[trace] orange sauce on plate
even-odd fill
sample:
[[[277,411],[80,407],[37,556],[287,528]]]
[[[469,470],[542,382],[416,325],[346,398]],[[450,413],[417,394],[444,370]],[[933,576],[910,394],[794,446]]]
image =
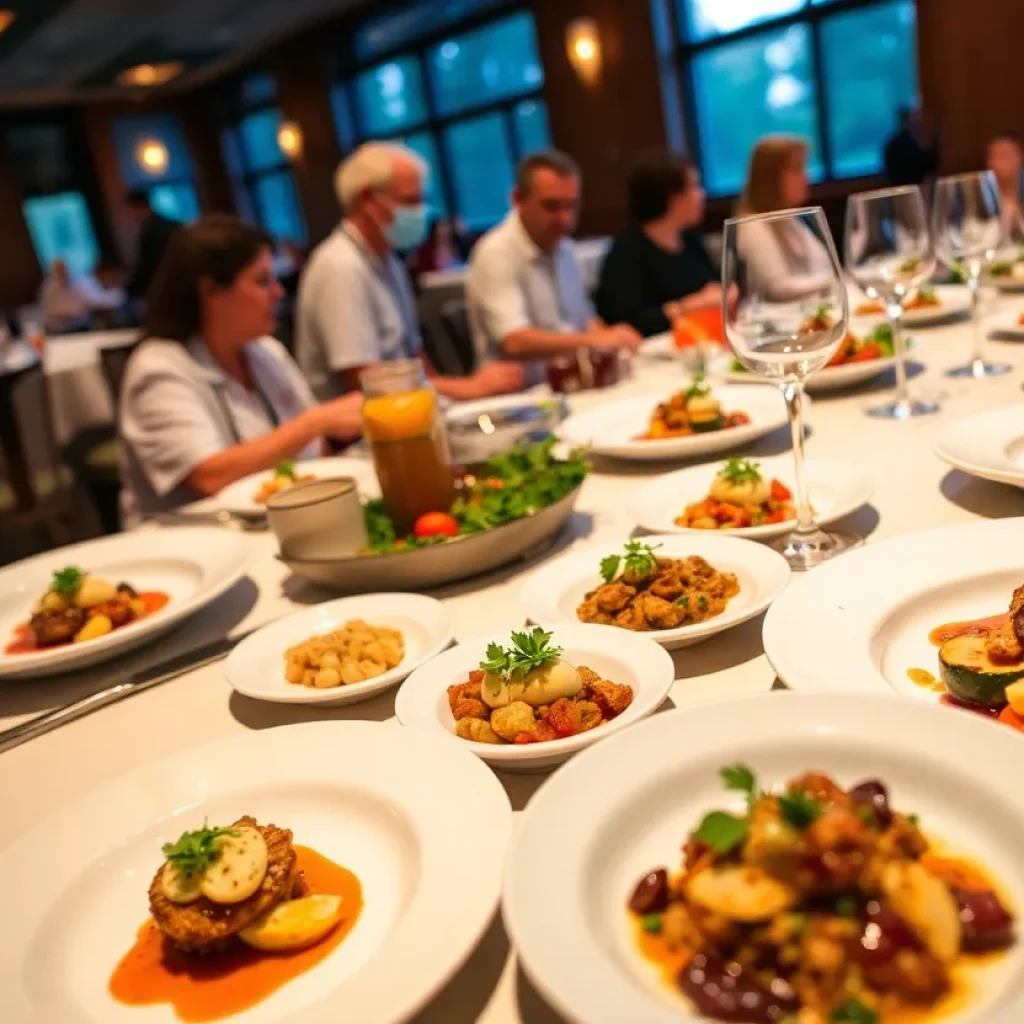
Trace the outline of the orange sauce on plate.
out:
[[[937,692],[944,693],[946,688],[942,681],[936,678],[934,674],[927,670],[919,668],[912,668],[907,670],[907,675],[911,682],[925,689]]]
[[[982,636],[1009,621],[1009,613],[1006,612],[975,620],[947,623],[934,628],[929,634],[929,641],[935,646],[940,646],[947,641],[956,637],[965,635],[974,636]]]
[[[223,952],[206,956],[188,955],[174,949],[150,919],[139,929],[134,945],[115,968],[108,985],[111,995],[121,1003],[138,1006],[171,1003],[178,1018],[185,1022],[209,1022],[227,1017],[252,1007],[297,976],[324,960],[354,928],[363,906],[361,885],[356,875],[309,848],[296,845],[297,869],[303,871],[311,895],[328,894],[341,896],[348,913],[328,936],[309,948],[289,953],[273,953],[256,950],[240,943]]]

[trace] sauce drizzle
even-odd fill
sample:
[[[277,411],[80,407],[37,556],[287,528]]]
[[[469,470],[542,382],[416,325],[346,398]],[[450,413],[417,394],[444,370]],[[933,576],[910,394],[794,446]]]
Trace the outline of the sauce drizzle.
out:
[[[1009,621],[1009,612],[1004,612],[998,614],[974,620],[946,623],[935,628],[929,633],[929,642],[935,646],[940,646],[949,640],[959,636],[983,636]]]
[[[236,1014],[259,1003],[288,982],[321,962],[335,950],[356,925],[363,907],[361,883],[354,874],[307,847],[296,845],[297,869],[303,871],[311,894],[341,895],[347,914],[329,935],[309,948],[289,953],[269,953],[250,948],[240,942],[225,952],[206,956],[186,955],[172,948],[150,918],[140,927],[134,944],[115,969],[108,984],[111,995],[121,1003],[137,1006],[171,1003],[179,1020],[190,1023],[213,1021]]]

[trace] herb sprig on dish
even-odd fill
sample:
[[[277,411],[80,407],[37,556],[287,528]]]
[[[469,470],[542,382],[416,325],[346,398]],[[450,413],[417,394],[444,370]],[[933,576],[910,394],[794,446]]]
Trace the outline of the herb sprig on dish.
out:
[[[536,669],[559,660],[563,649],[551,644],[552,634],[536,626],[531,632],[512,632],[511,637],[511,644],[508,648],[494,642],[488,645],[485,659],[480,662],[480,668],[493,675],[508,676],[514,674],[523,676]]]
[[[763,478],[760,469],[760,463],[737,456],[731,456],[726,461],[718,475],[734,484],[749,482],[758,482]]]
[[[649,574],[657,568],[657,557],[654,552],[662,545],[649,545],[639,541],[631,540],[626,543],[622,555],[608,555],[600,561],[600,573],[606,583],[611,582],[618,573],[621,566],[625,572],[641,577]]]
[[[81,587],[86,575],[85,571],[77,567],[69,566],[54,572],[50,587],[52,591],[65,597],[74,597]]]
[[[239,831],[228,828],[207,828],[205,821],[202,829],[184,832],[175,843],[162,846],[162,852],[167,861],[175,866],[182,877],[189,878],[203,873],[220,855],[216,840],[223,836],[237,836]]]
[[[286,459],[277,463],[274,468],[274,476],[294,480],[296,479],[296,461],[293,459]]]
[[[693,377],[690,385],[682,393],[686,400],[694,398],[702,398],[709,395],[711,388],[706,382],[704,373],[696,372]]]

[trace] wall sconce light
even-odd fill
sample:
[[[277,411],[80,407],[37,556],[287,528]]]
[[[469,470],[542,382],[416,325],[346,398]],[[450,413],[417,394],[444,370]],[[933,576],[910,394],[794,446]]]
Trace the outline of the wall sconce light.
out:
[[[127,86],[152,87],[162,85],[179,75],[184,69],[184,64],[178,60],[152,64],[141,64],[123,70],[116,75],[117,84]]]
[[[163,142],[158,139],[151,138],[142,140],[136,148],[136,159],[140,166],[148,173],[155,176],[164,173],[169,163],[169,153]]]
[[[290,159],[295,159],[301,154],[303,145],[303,138],[300,126],[292,121],[285,121],[280,126],[277,133],[277,142],[282,152]]]
[[[580,79],[587,85],[597,84],[601,74],[602,56],[600,38],[596,20],[588,17],[581,17],[570,22],[566,30],[566,46],[569,60]]]

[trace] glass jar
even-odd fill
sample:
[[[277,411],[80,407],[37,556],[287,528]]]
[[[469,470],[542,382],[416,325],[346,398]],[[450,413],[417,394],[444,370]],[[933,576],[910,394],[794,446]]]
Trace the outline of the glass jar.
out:
[[[400,535],[409,532],[418,517],[429,511],[448,511],[455,496],[454,476],[445,422],[434,390],[427,381],[421,362],[415,359],[394,361],[371,366],[362,371],[361,381],[364,397],[362,412],[364,435],[369,445],[384,501]]]

